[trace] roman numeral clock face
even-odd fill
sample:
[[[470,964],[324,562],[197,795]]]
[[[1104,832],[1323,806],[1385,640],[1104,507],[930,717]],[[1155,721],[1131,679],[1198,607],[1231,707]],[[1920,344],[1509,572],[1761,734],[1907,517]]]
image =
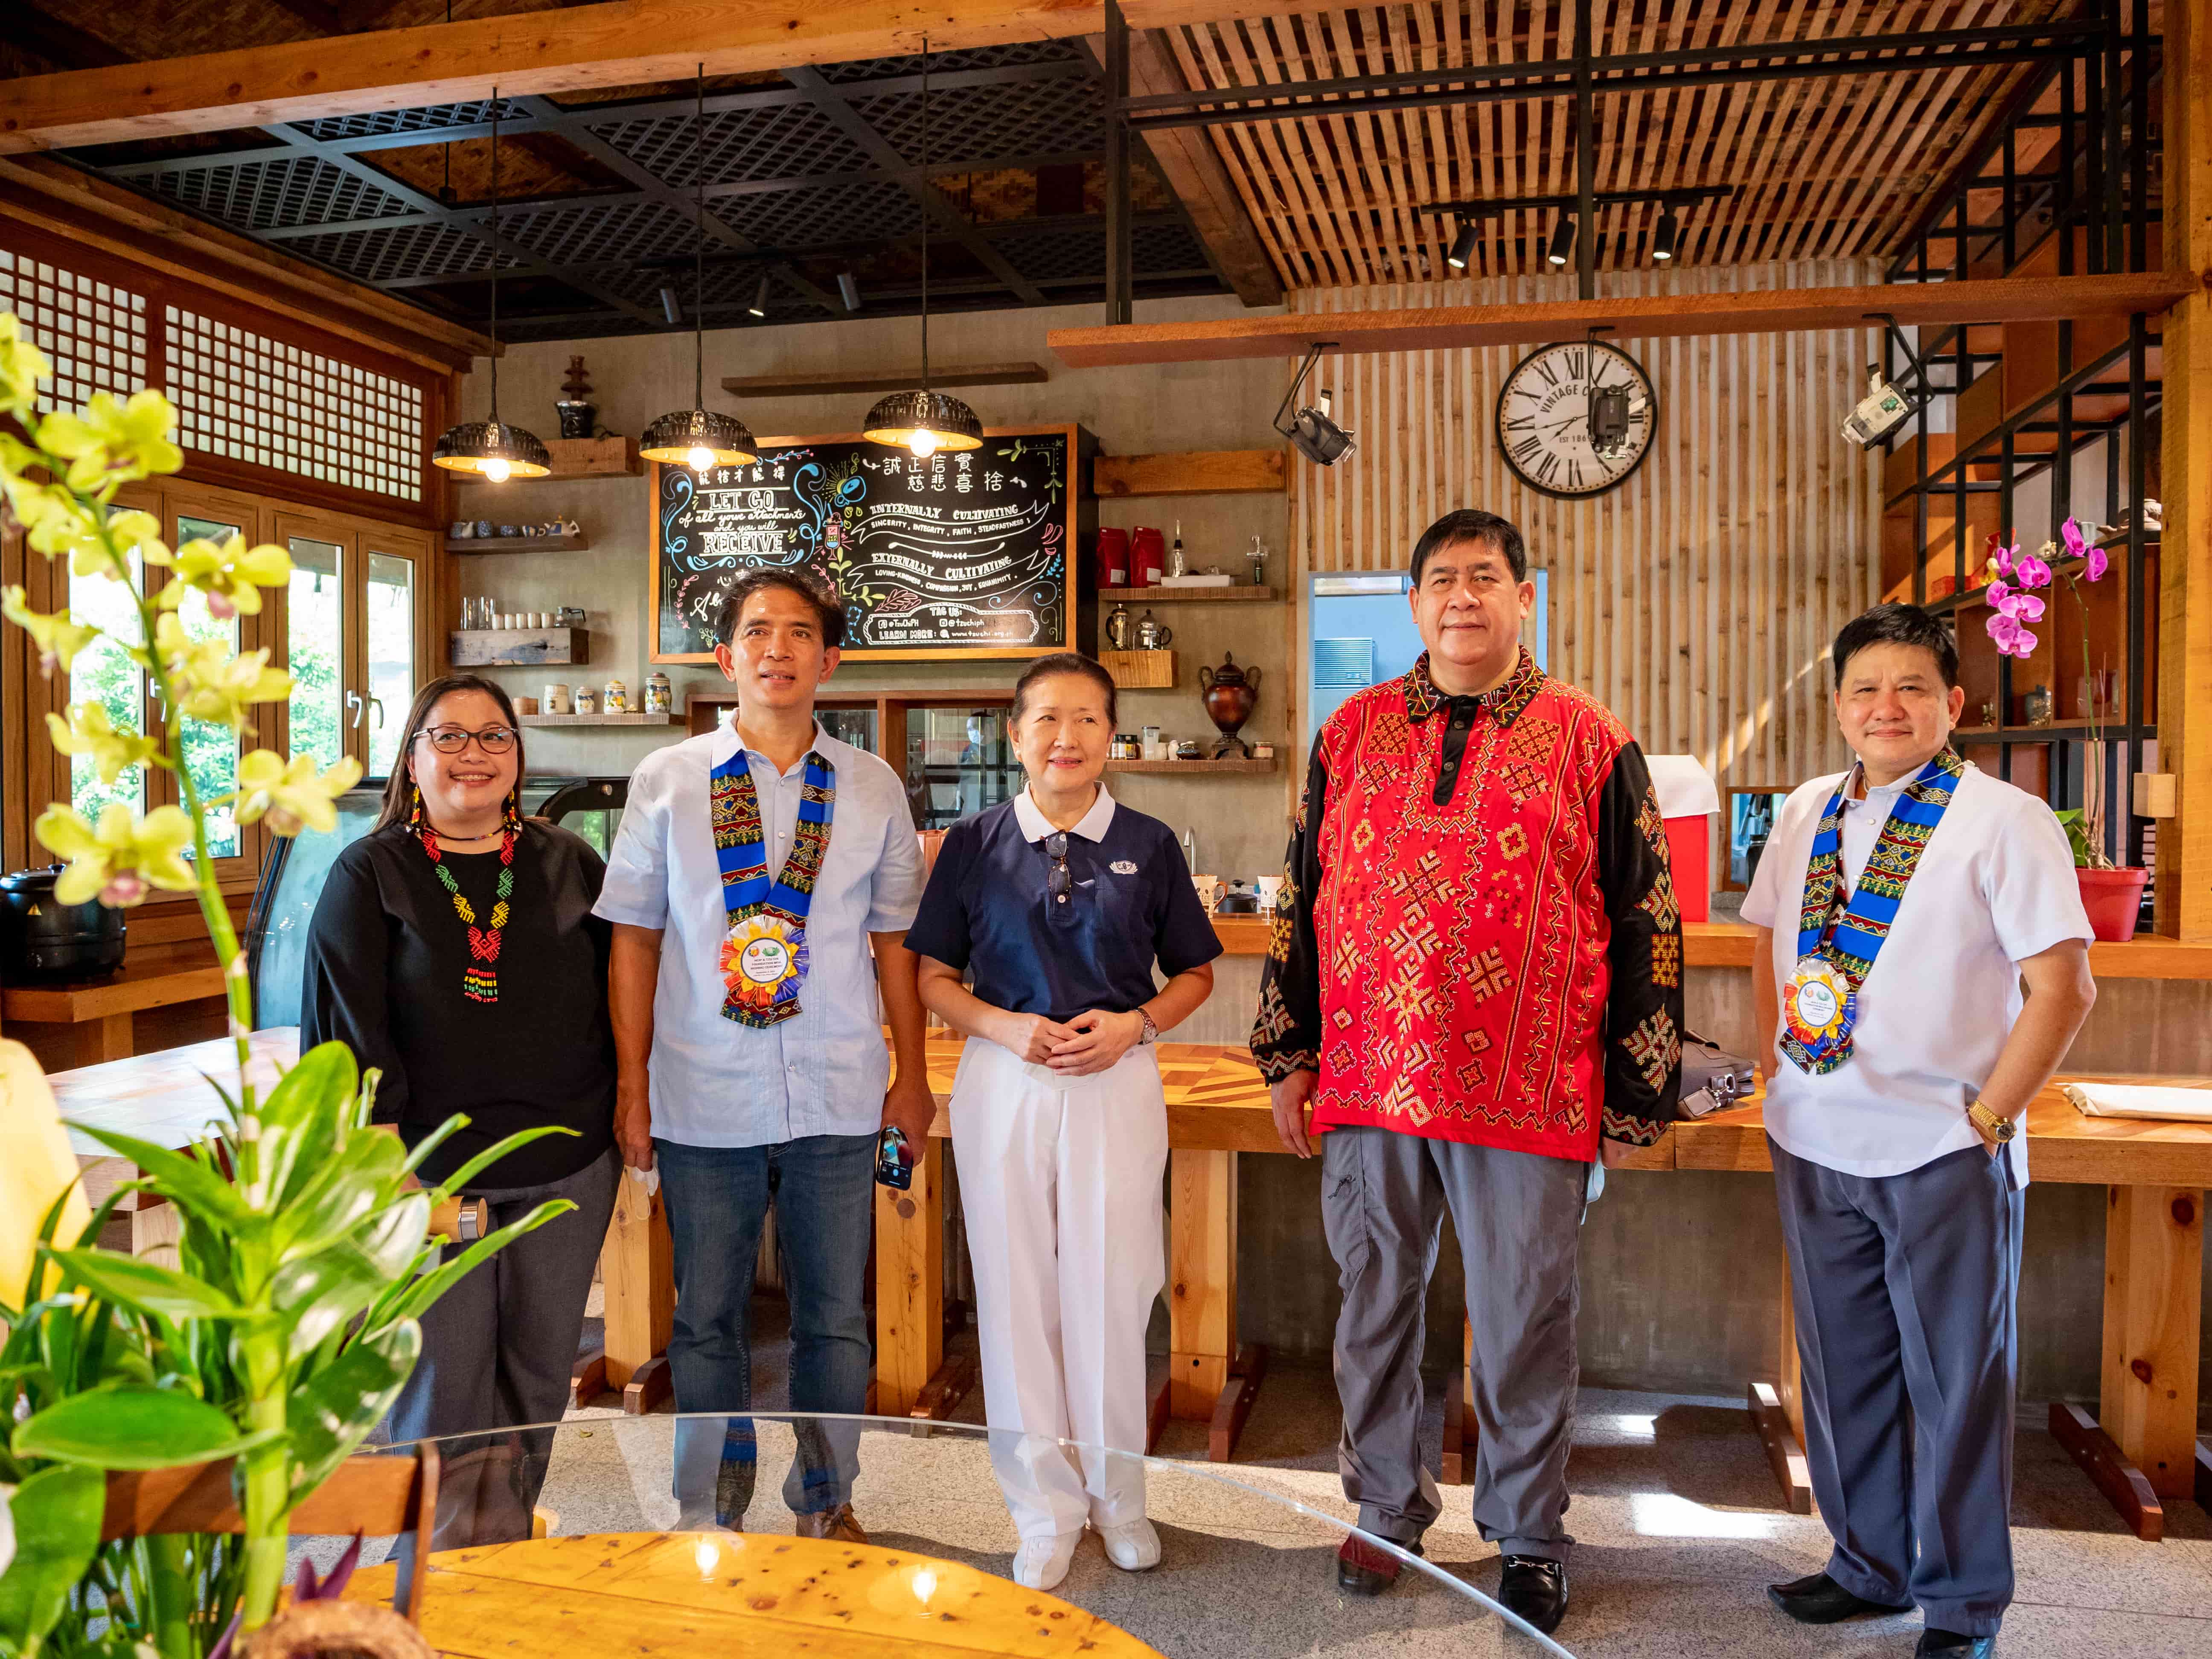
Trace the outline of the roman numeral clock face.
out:
[[[1624,351],[1601,342],[1572,342],[1543,346],[1517,364],[1501,391],[1495,416],[1496,440],[1512,471],[1529,487],[1554,498],[1577,499],[1595,496],[1621,483],[1641,463],[1650,448],[1656,422],[1656,395],[1639,364]]]

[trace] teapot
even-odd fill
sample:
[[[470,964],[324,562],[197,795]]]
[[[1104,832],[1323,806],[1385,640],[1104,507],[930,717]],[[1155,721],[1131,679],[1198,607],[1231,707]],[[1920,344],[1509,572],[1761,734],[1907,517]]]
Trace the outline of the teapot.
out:
[[[1224,653],[1224,662],[1218,669],[1202,665],[1199,670],[1202,704],[1218,731],[1223,734],[1213,753],[1217,760],[1237,753],[1249,759],[1251,748],[1237,736],[1239,728],[1249,720],[1256,704],[1261,676],[1259,668],[1243,669],[1234,664],[1232,653]]]
[[[1167,648],[1172,642],[1173,630],[1157,621],[1148,609],[1135,627],[1135,647],[1140,650],[1156,650]]]

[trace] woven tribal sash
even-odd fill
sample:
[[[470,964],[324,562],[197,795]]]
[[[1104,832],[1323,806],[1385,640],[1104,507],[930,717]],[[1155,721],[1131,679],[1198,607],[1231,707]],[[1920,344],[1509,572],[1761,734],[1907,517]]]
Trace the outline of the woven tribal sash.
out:
[[[798,997],[810,963],[805,927],[834,819],[834,768],[817,752],[807,755],[794,844],[772,883],[768,873],[762,816],[745,751],[742,746],[713,771],[710,782],[710,816],[729,930],[724,946],[725,1018],[756,1028],[772,1026],[801,1012]],[[756,963],[781,944],[786,971],[771,981],[756,979],[743,969],[749,947]]]
[[[1923,852],[1949,805],[1964,763],[1948,747],[1934,757],[1899,795],[1854,890],[1845,894],[1840,849],[1843,805],[1857,769],[1838,787],[1818,824],[1807,872],[1797,941],[1798,957],[1820,955],[1835,965],[1855,997],[1882,947]],[[1811,1075],[1832,1071],[1850,1056],[1853,1044],[1848,1033],[1823,1055],[1812,1055],[1784,1027],[1778,1044],[1790,1061]]]

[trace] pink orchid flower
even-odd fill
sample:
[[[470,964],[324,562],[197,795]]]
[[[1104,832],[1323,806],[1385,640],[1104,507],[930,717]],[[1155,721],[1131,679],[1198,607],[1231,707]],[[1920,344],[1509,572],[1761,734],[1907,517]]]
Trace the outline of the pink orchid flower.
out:
[[[2023,623],[2040,622],[2045,614],[2045,601],[2040,597],[2023,592],[2015,592],[2010,596],[2008,603],[2009,614]]]
[[[2038,555],[2020,556],[2014,562],[2014,574],[2021,588],[2034,588],[2050,586],[2053,576],[2051,567]]]
[[[2106,574],[2109,568],[2109,559],[2106,550],[2101,546],[2091,544],[2086,556],[2085,575],[2087,581],[2097,582]]]
[[[2014,592],[2004,580],[1991,580],[1985,589],[1988,601],[1994,609],[2009,616],[2008,601]]]
[[[1991,538],[1994,565],[2000,578],[2009,579],[2014,575],[2019,552],[2017,541],[2008,546],[1998,542],[1994,534]]]
[[[2075,519],[2069,517],[2062,523],[2061,536],[2068,557],[2086,557],[2087,544]]]

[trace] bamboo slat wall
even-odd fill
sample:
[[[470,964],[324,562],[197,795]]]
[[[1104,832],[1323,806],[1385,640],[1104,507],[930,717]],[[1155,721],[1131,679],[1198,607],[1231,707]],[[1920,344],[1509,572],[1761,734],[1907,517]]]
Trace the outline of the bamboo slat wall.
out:
[[[1354,455],[1328,469],[1292,463],[1291,541],[1307,571],[1403,568],[1419,532],[1447,509],[1472,505],[1500,514],[1523,529],[1533,565],[1549,571],[1549,670],[1606,701],[1650,752],[1695,754],[1725,787],[1795,783],[1847,763],[1828,703],[1826,648],[1837,629],[1877,596],[1880,461],[1838,435],[1880,350],[1875,330],[1827,333],[1616,341],[1644,365],[1656,391],[1660,416],[1652,453],[1622,486],[1591,501],[1559,501],[1524,487],[1508,469],[1496,443],[1492,418],[1501,383],[1522,353],[1504,348],[1350,356],[1323,361],[1315,383],[1334,393],[1336,419],[1358,436]],[[1502,277],[1474,282],[1297,291],[1297,311],[1504,303],[1571,297],[1571,278]],[[1708,292],[1877,281],[1872,263],[1827,261],[1602,276],[1601,293]]]

